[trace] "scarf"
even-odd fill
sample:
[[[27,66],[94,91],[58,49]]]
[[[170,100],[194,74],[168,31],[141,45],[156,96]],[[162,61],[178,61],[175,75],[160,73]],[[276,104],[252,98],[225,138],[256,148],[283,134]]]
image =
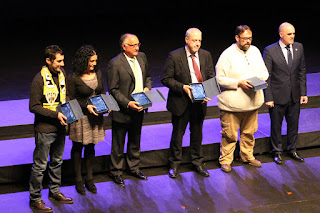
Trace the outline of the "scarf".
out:
[[[44,95],[47,102],[43,103],[43,107],[49,109],[56,112],[56,108],[60,103],[63,104],[66,102],[66,92],[65,81],[65,77],[62,71],[58,73],[59,87],[59,91],[52,77],[52,75],[47,66],[43,66],[41,70],[41,75],[43,78],[44,82],[43,95]],[[56,102],[59,92],[60,90],[60,101]]]

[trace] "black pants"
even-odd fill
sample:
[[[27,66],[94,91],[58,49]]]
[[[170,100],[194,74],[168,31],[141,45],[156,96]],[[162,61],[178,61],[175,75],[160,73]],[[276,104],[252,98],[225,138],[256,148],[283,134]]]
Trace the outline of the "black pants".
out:
[[[282,142],[281,129],[284,116],[285,117],[287,124],[287,148],[288,152],[292,152],[291,153],[296,151],[296,147],[298,136],[298,129],[300,109],[300,104],[299,102],[293,103],[295,102],[291,102],[285,105],[283,105],[275,104],[273,108],[269,108],[269,110],[271,121],[271,143],[273,147],[273,150],[275,154],[281,154],[283,151],[282,146]]]
[[[190,148],[192,163],[197,166],[201,166],[203,162],[202,147],[202,130],[204,118],[204,115],[201,103],[189,103],[185,111],[181,116],[177,116],[172,113],[172,122],[173,128],[171,140],[170,144],[169,163],[170,168],[177,168],[181,164],[182,158],[182,140],[188,123],[190,122]]]
[[[124,153],[125,137],[128,132],[128,138],[126,159],[130,172],[134,173],[139,170],[140,154],[140,144],[141,132],[143,117],[143,112],[138,113],[133,122],[129,123],[120,123],[112,120],[112,146],[110,158],[110,173],[114,175],[121,175],[123,171],[122,171],[124,164]]]
[[[93,178],[93,169],[95,153],[94,144],[83,145],[82,143],[73,141],[73,144],[71,152],[71,160],[73,164],[74,169],[75,179],[77,182],[82,181],[82,158],[81,158],[83,147],[85,147],[84,150],[84,162],[86,173],[86,179],[88,180],[92,180]]]

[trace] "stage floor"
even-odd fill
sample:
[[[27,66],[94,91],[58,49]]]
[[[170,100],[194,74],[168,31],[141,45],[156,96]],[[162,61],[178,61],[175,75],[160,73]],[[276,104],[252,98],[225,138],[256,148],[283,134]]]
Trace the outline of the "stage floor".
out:
[[[0,150],[3,150],[0,154],[0,167],[6,166],[26,164],[31,164],[33,153],[35,146],[34,137],[28,138],[6,140],[0,140]],[[141,144],[141,152],[147,151],[165,149],[169,148],[172,129],[172,123],[164,124],[142,126]],[[299,127],[299,133],[304,133],[318,131],[320,130],[320,108],[301,109]],[[202,143],[203,145],[215,143],[220,143],[221,138],[220,129],[221,131],[220,120],[218,119],[205,119],[203,127],[203,139]],[[256,139],[270,137],[270,120],[268,112],[263,114],[258,114],[258,130],[254,135]],[[111,129],[104,131],[106,132],[105,141],[100,142],[95,146],[96,156],[110,155],[111,151]],[[65,160],[70,159],[70,154],[72,146],[72,142],[67,137],[63,159]],[[183,139],[183,146],[189,146],[190,140],[190,132],[188,126]],[[287,124],[284,119],[282,130],[282,134],[286,135]],[[126,151],[126,145],[125,147],[125,153]]]
[[[149,177],[148,181],[141,181],[125,174],[125,187],[118,186],[105,175],[100,175],[95,177],[98,194],[93,194],[88,191],[86,196],[79,195],[73,186],[67,186],[61,187],[61,191],[74,199],[74,205],[60,204],[48,200],[48,189],[42,190],[44,202],[53,207],[54,212],[68,213],[89,212],[95,213],[106,212],[115,212],[119,213],[126,212],[147,212],[231,212],[306,212],[311,213],[320,211],[320,148],[315,148],[299,151],[305,158],[305,163],[296,162],[284,155],[285,164],[279,165],[274,164],[270,155],[260,155],[256,158],[262,161],[262,168],[256,168],[237,162],[233,164],[233,172],[226,174],[217,167],[217,162],[207,162],[210,174],[210,178],[205,178],[190,170],[190,165],[182,166],[181,171],[181,177],[174,179],[170,179],[167,174],[167,168],[155,168],[143,170]],[[2,193],[8,193],[0,195],[0,209],[4,212],[33,212],[29,207],[29,193],[26,188],[13,194],[14,186],[0,186]]]

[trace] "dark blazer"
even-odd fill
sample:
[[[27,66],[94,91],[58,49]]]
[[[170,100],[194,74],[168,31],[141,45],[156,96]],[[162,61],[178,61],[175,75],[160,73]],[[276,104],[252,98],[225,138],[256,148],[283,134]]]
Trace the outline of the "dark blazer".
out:
[[[109,92],[117,101],[120,108],[120,112],[111,112],[111,116],[113,120],[122,123],[128,123],[132,121],[132,117],[137,112],[128,108],[128,103],[132,100],[131,95],[134,90],[135,84],[135,80],[133,72],[128,61],[124,55],[124,53],[120,53],[120,54],[111,60],[108,65],[107,72],[107,76],[108,88]],[[152,82],[149,73],[147,59],[146,55],[142,52],[139,52],[138,56],[136,57],[138,61],[142,71],[143,84],[143,88],[148,87],[150,90]]]
[[[83,80],[82,81],[81,76],[74,74],[76,73],[71,73],[68,77],[68,91],[70,99],[77,99],[78,102],[81,107],[84,114],[86,115],[90,115],[90,114],[87,108],[87,104],[89,97],[93,94],[93,90],[94,91],[96,95],[102,94],[106,94],[104,86],[104,80],[102,72],[99,69],[96,73],[97,78],[98,82],[98,85],[95,91],[85,84]]]
[[[306,85],[306,69],[304,55],[303,44],[296,42],[294,42],[292,47],[293,51],[293,60],[291,68],[288,66],[278,41],[277,42],[265,48],[263,55],[264,61],[269,72],[269,77],[267,81],[269,86],[264,90],[265,94],[265,102],[272,101],[276,104],[284,105],[291,101],[291,96],[294,103],[300,101],[300,96],[307,96]]]
[[[167,109],[172,113],[180,117],[186,109],[188,103],[191,103],[190,99],[183,89],[183,85],[189,85],[191,82],[191,78],[185,47],[183,47],[169,53],[169,55],[164,68],[163,76],[161,81],[163,85],[169,88],[169,91],[167,103]],[[200,71],[202,75],[204,81],[213,77],[214,77],[214,71],[211,53],[200,48],[198,52],[199,56],[200,66]],[[203,110],[205,116],[206,114],[206,104],[203,104]]]

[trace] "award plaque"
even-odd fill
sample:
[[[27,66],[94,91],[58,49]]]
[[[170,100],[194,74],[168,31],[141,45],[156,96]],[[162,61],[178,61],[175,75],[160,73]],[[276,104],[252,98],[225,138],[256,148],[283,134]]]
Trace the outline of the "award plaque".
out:
[[[140,106],[142,106],[143,109],[145,109],[152,106],[152,102],[150,100],[146,95],[144,92],[139,92],[141,93],[135,93],[131,95],[134,100],[134,101],[138,102]]]
[[[267,88],[268,84],[266,83],[268,82],[262,81],[257,77],[253,77],[246,80],[250,80],[249,84],[254,88],[251,89],[255,91],[255,92],[259,90]]]
[[[156,90],[151,90],[144,92],[137,93],[131,94],[131,95],[134,100],[135,101],[139,103],[139,105],[143,107],[143,109],[145,109],[152,106],[152,103],[157,102],[161,102],[166,101],[166,100],[163,95],[159,90],[155,89]]]
[[[82,118],[83,116],[82,110],[79,104],[76,99],[75,99],[63,104],[62,104],[57,107],[57,111],[63,113],[67,118],[66,123],[68,123],[68,124],[76,121]]]
[[[93,106],[94,105],[96,107],[95,111],[97,111],[95,112],[99,114],[101,113],[105,113],[109,111],[109,110],[106,104],[103,100],[101,96],[99,95],[100,96],[96,96],[90,97],[90,100]]]
[[[193,89],[191,91],[192,102],[197,102],[201,101],[202,102],[205,98],[206,100],[206,94],[202,83],[191,83],[190,85]]]
[[[211,78],[201,83],[191,83],[190,85],[193,89],[192,91],[191,89],[192,96],[191,100],[193,101],[191,102],[197,102],[202,101],[208,97],[209,98],[216,96],[221,93],[220,87],[218,83],[217,82],[216,77],[212,78]]]
[[[97,108],[95,110],[97,114],[101,114],[106,113],[110,110],[113,111],[120,111],[120,109],[117,103],[113,97],[114,96],[109,95],[102,94],[94,96],[93,96],[89,98],[88,103],[93,105]]]

